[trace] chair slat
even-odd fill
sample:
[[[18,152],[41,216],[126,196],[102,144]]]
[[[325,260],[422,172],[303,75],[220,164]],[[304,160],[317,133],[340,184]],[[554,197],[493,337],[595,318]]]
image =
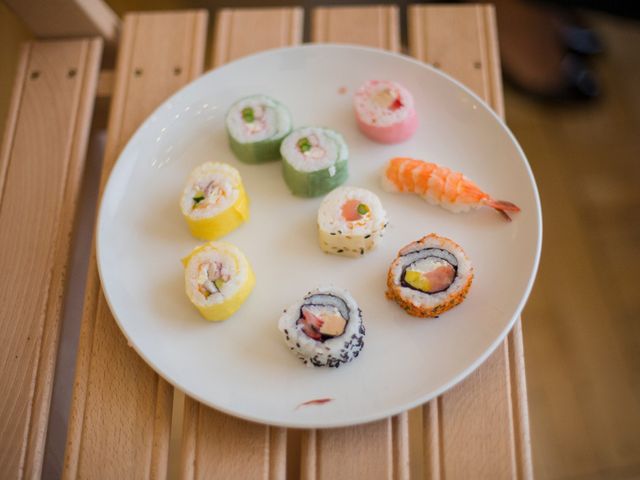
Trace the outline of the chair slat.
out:
[[[172,409],[172,388],[145,364],[143,360],[130,348],[116,324],[100,289],[94,250],[89,268],[65,458],[63,478],[91,478],[97,476],[104,478],[164,478],[166,474]],[[101,183],[102,190],[120,151],[137,127],[155,107],[180,87],[202,73],[205,45],[207,15],[204,11],[172,12],[130,15],[126,17],[120,42]]]
[[[488,360],[464,381],[423,408],[424,471],[431,478],[532,478],[532,471],[521,326],[519,319],[514,329]],[[439,6],[410,6],[408,15],[410,52],[419,59],[440,68],[471,88],[503,117],[504,111],[494,10],[488,5]]]
[[[487,5],[438,5],[425,7],[416,5],[409,7],[408,17],[410,53],[418,59],[432,64],[465,84],[488,103],[500,116],[504,116],[504,110],[499,53],[494,11],[492,7]]]
[[[41,472],[62,313],[73,226],[81,183],[102,47],[100,39],[30,43],[23,47],[0,158],[0,270],[3,280],[0,292],[0,330],[3,336],[3,346],[0,350],[0,386],[0,464],[5,478],[39,477]]]
[[[318,43],[326,42],[344,43],[360,45],[396,51],[400,50],[399,16],[397,6],[381,6],[328,7],[318,8],[313,11],[312,24],[312,41]]]
[[[286,429],[271,427],[238,419],[204,406],[193,400],[186,398],[185,406],[181,468],[181,478],[186,479],[202,478],[207,479],[285,479],[286,470]]]
[[[223,9],[217,15],[213,48],[213,66],[218,66],[241,57],[264,50],[294,45],[302,42],[303,28],[303,8],[257,8],[255,9]]]
[[[409,478],[408,417],[406,413],[398,416],[359,426],[335,429],[305,431],[302,436],[301,455],[301,479],[306,480],[374,478],[395,480]]]
[[[409,479],[409,442],[408,415],[406,411],[398,416],[361,426],[324,430],[313,430],[305,431],[302,436],[301,459],[302,478],[311,480],[364,478]],[[311,36],[314,42],[348,43],[399,51],[400,46],[398,9],[393,6],[361,6],[357,7],[322,7],[313,11]]]
[[[182,451],[180,465],[183,479],[203,478],[210,479],[250,478],[255,479],[284,479],[286,474],[286,429],[265,426],[237,419],[207,407],[186,396],[183,423]],[[216,21],[212,64],[216,67],[245,55],[267,49],[299,44],[302,40],[303,11],[299,8],[271,8],[263,9],[220,10]]]

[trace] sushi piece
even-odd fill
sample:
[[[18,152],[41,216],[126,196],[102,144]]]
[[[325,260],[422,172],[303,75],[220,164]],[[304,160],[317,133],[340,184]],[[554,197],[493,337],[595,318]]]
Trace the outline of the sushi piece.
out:
[[[388,273],[386,297],[395,301],[410,315],[421,317],[435,317],[461,303],[467,295],[473,279],[473,269],[469,260],[462,248],[452,240],[432,233],[402,248],[391,265]]]
[[[440,206],[455,213],[465,212],[485,206],[491,207],[500,213],[506,220],[511,221],[509,214],[519,212],[520,208],[511,202],[495,199],[483,191],[473,182],[462,174],[437,164],[405,157],[397,157],[390,160],[383,171],[382,180],[382,186],[386,191],[415,193],[431,204]]]
[[[418,118],[411,93],[404,87],[396,82],[384,80],[369,80],[356,91],[354,98],[354,106],[357,123],[362,133],[376,142],[388,144],[400,143],[410,138],[418,128]]]
[[[378,197],[372,192],[363,188],[349,187],[338,187],[328,194],[323,200],[320,206],[317,219],[319,240],[321,248],[324,252],[353,257],[361,255],[374,248],[381,239],[388,222],[387,215]]]
[[[254,274],[244,254],[235,246],[225,242],[210,242],[196,248],[186,257],[182,261],[185,267],[185,284],[187,296],[205,319],[212,321],[220,321],[229,317],[238,310],[247,298],[255,285],[255,279]]]
[[[279,319],[278,328],[284,335],[286,344],[306,366],[318,366],[337,367],[352,360],[358,356],[364,345],[365,329],[362,318],[362,313],[353,297],[345,290],[327,286],[309,292],[303,299],[287,308]]]
[[[243,186],[239,172],[235,168],[223,163],[208,162],[194,169],[187,182],[180,201],[181,210],[194,237],[204,240],[212,240],[220,238],[238,227],[249,218],[249,201]]]
[[[291,192],[295,195],[305,197],[314,197],[327,193],[344,182],[348,176],[348,148],[342,136],[333,130],[316,127],[303,127],[295,130],[284,139],[281,146],[281,152],[283,160],[283,173],[284,179]]]
[[[285,136],[291,131],[292,122],[288,110],[279,102],[265,95],[254,95],[242,99],[233,104],[226,115],[226,126],[231,149],[240,161],[251,164],[263,163],[280,159],[280,145]]]

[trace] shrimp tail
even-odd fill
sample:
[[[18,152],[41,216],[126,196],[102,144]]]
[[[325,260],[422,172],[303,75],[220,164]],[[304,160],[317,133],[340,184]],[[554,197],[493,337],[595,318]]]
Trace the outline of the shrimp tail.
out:
[[[508,213],[509,212],[513,212],[515,213],[520,211],[520,208],[518,206],[511,202],[500,200],[491,199],[491,198],[486,201],[486,205],[490,207],[495,209],[499,213],[508,221],[512,220]]]

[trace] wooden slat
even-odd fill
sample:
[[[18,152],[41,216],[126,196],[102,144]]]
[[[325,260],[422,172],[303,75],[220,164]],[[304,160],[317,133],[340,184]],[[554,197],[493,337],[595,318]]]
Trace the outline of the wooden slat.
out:
[[[486,101],[500,116],[504,116],[504,106],[495,16],[493,8],[487,5],[448,5],[446,6],[410,6],[408,18],[410,51],[412,55],[421,60],[430,63],[465,84]]]
[[[113,319],[99,285],[94,250],[89,268],[65,458],[64,478],[164,478],[166,474],[172,406],[172,388],[148,367],[129,346]],[[120,151],[137,127],[155,107],[177,89],[200,74],[203,68],[207,15],[205,11],[196,12],[136,14],[126,16],[118,56],[101,184],[102,189]]]
[[[71,237],[80,187],[102,48],[101,40],[79,40],[59,42],[35,42],[23,47],[0,158],[0,270],[3,280],[0,292],[0,330],[3,336],[3,346],[0,350],[0,386],[0,463],[3,476],[7,478],[39,477],[41,472],[61,318]]]
[[[97,88],[96,95],[99,98],[108,97],[112,96],[114,84],[115,79],[115,75],[114,71],[110,70],[102,70],[99,75]]]
[[[532,472],[521,326],[519,320],[512,332],[485,363],[460,384],[423,408],[424,433],[424,471],[431,478],[532,478]],[[494,13],[492,6],[410,6],[409,11],[409,37],[411,54],[423,61],[431,63],[464,83],[489,103],[499,114],[503,116],[503,102]]]
[[[409,443],[408,416],[406,412],[395,417],[360,426],[325,430],[311,430],[303,433],[301,452],[301,477],[306,480],[366,478],[404,479],[409,478]],[[311,36],[314,42],[350,43],[398,51],[400,44],[397,8],[392,6],[367,6],[365,7],[326,7],[316,9],[313,13]]]
[[[305,431],[302,436],[301,457],[301,479],[306,480],[343,479],[365,478],[370,479],[409,479],[408,417],[406,413],[395,417],[359,426],[335,429]]]
[[[299,8],[260,8],[256,9],[222,9],[217,16],[213,49],[213,66],[218,66],[241,57],[264,50],[297,44],[302,41],[303,27],[303,10]]]
[[[111,44],[115,42],[120,25],[119,19],[104,0],[49,0],[45,2],[34,0],[6,0],[7,4],[11,7],[34,35],[39,38],[64,38],[82,36],[100,36],[107,42]]]
[[[185,401],[185,405],[181,467],[181,478],[186,479],[200,478],[205,479],[284,479],[286,472],[286,429],[271,427],[238,419],[209,408],[187,397]]]
[[[317,43],[326,42],[354,44],[396,51],[400,51],[400,40],[398,14],[398,8],[394,6],[369,6],[367,7],[328,7],[315,9],[313,13],[312,30],[312,40]]]
[[[183,423],[182,453],[180,463],[181,477],[185,479],[229,479],[233,478],[270,479],[284,479],[286,474],[286,453],[287,433],[285,429],[256,424],[237,419],[211,409],[186,396]],[[298,44],[302,41],[303,11],[299,8],[223,10],[217,15],[212,64],[217,66],[245,55],[266,49]],[[249,30],[253,35],[246,35]]]

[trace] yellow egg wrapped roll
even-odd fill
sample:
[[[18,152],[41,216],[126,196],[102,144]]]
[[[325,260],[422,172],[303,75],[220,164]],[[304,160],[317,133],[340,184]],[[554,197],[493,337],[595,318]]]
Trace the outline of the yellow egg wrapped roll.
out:
[[[238,310],[247,298],[255,285],[255,276],[244,254],[235,246],[225,242],[210,242],[196,248],[186,257],[182,261],[185,267],[185,287],[188,298],[206,319],[212,321],[220,321],[229,317]]]
[[[192,235],[203,240],[215,240],[229,233],[238,227],[249,218],[249,201],[243,186],[239,172],[235,168],[223,163],[208,162],[194,169],[188,180],[180,201],[180,207],[190,229]]]

